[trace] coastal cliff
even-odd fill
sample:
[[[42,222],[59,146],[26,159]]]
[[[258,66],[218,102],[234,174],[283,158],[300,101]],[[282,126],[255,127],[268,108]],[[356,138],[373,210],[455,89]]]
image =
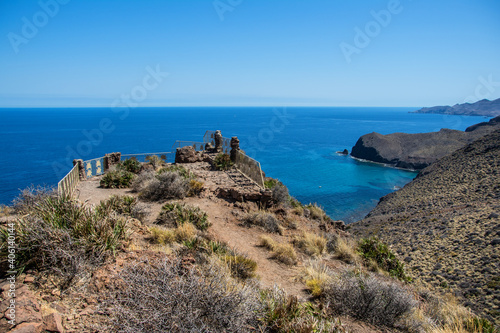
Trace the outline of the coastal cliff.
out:
[[[404,133],[396,133],[384,135],[375,132],[361,136],[355,145],[352,149],[351,156],[357,158],[374,162],[387,164],[401,168],[420,170],[428,166],[432,163],[441,158],[485,135],[495,130],[500,128],[500,116],[492,119],[488,122],[481,123],[471,126],[464,131],[446,129],[442,129],[438,132],[410,134]]]
[[[500,225],[499,213],[500,205],[500,130],[496,130],[434,163],[420,172],[416,179],[400,190],[383,197],[375,209],[364,219],[351,225],[350,230],[358,236],[367,236],[376,235],[391,245],[404,260],[411,274],[431,287],[444,292],[451,292],[458,296],[467,305],[492,320],[498,325],[500,321],[500,294],[499,285],[500,267],[499,263]]]
[[[413,112],[416,113],[428,113],[439,114],[456,115],[479,116],[495,117],[500,115],[500,98],[492,101],[484,99],[474,103],[469,103],[457,104],[453,106],[443,106],[425,107]]]

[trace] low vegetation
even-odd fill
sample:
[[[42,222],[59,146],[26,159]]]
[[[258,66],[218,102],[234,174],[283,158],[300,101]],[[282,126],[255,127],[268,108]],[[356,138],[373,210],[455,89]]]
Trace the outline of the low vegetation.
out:
[[[359,241],[358,248],[359,254],[368,262],[374,261],[379,267],[388,272],[391,276],[403,281],[411,281],[410,277],[406,275],[404,268],[404,264],[397,259],[395,255],[390,249],[387,244],[384,243],[376,237],[369,238],[364,238]]]
[[[141,172],[132,185],[133,190],[139,193],[139,197],[144,200],[155,201],[171,199],[182,199],[187,196],[189,189],[189,182],[179,174],[180,173],[168,171],[157,174],[151,171]]]
[[[273,204],[278,205],[290,206],[291,197],[290,197],[288,189],[283,183],[276,179],[271,178],[267,178],[264,183],[265,187],[272,190],[272,198]]]
[[[272,233],[277,233],[281,234],[283,231],[279,221],[274,214],[266,211],[256,211],[247,214],[243,217],[242,221],[245,225],[249,226],[254,225],[262,227],[266,231]]]
[[[216,169],[222,171],[228,170],[232,167],[234,163],[231,160],[229,155],[224,153],[221,153],[217,155],[214,160],[214,164]]]
[[[100,181],[100,186],[104,188],[126,188],[130,187],[134,178],[134,174],[131,172],[123,170],[117,170],[113,170],[109,171],[104,175]]]
[[[347,315],[378,325],[393,327],[405,316],[410,314],[417,307],[417,302],[410,291],[405,288],[395,281],[385,281],[373,273],[368,273],[346,269],[332,275],[332,280],[325,285],[322,296],[330,311],[336,315]]]
[[[61,197],[53,195],[50,191],[37,191],[35,196],[28,196],[28,201],[24,202],[22,198],[17,200],[17,207],[23,210],[25,215],[15,221],[16,226],[17,260],[20,271],[30,268],[55,274],[62,279],[61,288],[65,288],[76,278],[90,274],[96,266],[120,249],[127,236],[126,219],[117,214],[114,210],[94,209],[68,197]],[[2,229],[0,251],[3,258],[7,258],[6,248],[7,234]]]
[[[305,252],[305,253],[309,255],[320,256],[326,252],[327,242],[326,238],[307,232],[303,232],[300,236],[296,236],[293,240],[293,244],[298,248]]]
[[[198,229],[203,231],[207,229],[210,225],[207,214],[198,207],[193,206],[182,203],[174,202],[164,204],[155,223],[157,224],[178,227],[186,223],[191,223]]]
[[[285,264],[289,265],[293,265],[297,263],[297,255],[292,245],[288,243],[283,243],[275,242],[272,238],[268,236],[262,235],[260,238],[260,245],[266,248],[271,251],[273,258]]]
[[[127,159],[117,164],[116,168],[120,170],[122,170],[136,174],[137,174],[141,171],[142,165],[137,159],[131,158],[132,159]]]

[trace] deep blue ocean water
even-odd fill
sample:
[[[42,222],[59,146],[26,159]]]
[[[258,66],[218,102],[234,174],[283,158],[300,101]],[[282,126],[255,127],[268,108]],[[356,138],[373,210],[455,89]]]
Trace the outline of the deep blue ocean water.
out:
[[[90,108],[15,109],[0,109],[0,204],[9,204],[18,194],[19,190],[32,184],[54,186],[72,168],[72,159],[81,158],[85,160],[102,156],[106,153],[118,151],[123,153],[141,153],[170,151],[175,140],[201,141],[206,130],[220,129],[224,137],[239,136],[241,148],[260,162],[267,175],[279,179],[287,185],[292,195],[304,203],[317,202],[335,219],[343,219],[349,222],[359,219],[375,206],[381,196],[388,194],[397,186],[401,187],[415,177],[416,173],[389,168],[374,164],[357,161],[349,157],[338,155],[336,151],[352,148],[361,135],[375,131],[384,134],[396,132],[419,133],[448,128],[463,130],[470,125],[487,120],[482,117],[449,116],[408,113],[418,108],[311,108],[305,107],[283,108],[264,107],[254,108],[187,107],[183,108],[142,108],[130,109]]]

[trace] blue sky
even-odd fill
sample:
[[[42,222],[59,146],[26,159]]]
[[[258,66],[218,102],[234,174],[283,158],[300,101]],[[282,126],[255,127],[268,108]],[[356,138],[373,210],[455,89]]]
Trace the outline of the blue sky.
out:
[[[103,106],[131,104],[142,106],[271,106],[427,106],[458,103],[485,98],[500,98],[500,1],[496,0],[384,0],[360,1],[344,0],[127,0],[66,0],[16,1],[0,0],[0,107],[23,106]]]

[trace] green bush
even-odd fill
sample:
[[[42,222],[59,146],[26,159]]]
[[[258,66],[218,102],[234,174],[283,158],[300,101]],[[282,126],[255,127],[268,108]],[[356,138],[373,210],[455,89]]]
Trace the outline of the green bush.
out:
[[[106,257],[113,254],[127,237],[126,220],[113,214],[104,214],[67,197],[61,197],[47,196],[39,201],[35,206],[31,207],[26,215],[16,221],[17,264],[20,271],[28,267],[57,274],[65,280],[61,287],[68,286],[72,280],[82,274],[89,274],[92,267],[104,261]],[[1,239],[0,253],[2,258],[7,258],[6,247],[6,234],[4,230],[0,235]]]
[[[264,183],[265,187],[272,190],[272,200],[274,204],[279,205],[284,205],[288,206],[291,204],[291,200],[292,198],[290,197],[288,189],[283,183],[276,179],[271,178],[267,178]]]
[[[231,160],[229,155],[224,153],[221,153],[217,155],[214,160],[215,168],[222,171],[228,170],[233,166],[233,162]]]
[[[388,272],[392,276],[402,281],[410,282],[411,278],[406,275],[404,268],[404,264],[398,260],[388,246],[376,237],[369,238],[365,238],[360,240],[358,247],[359,254],[368,262],[373,259],[378,265],[381,268]]]
[[[96,212],[102,216],[105,216],[113,213],[113,212],[118,214],[132,217],[137,219],[143,221],[149,212],[145,204],[138,202],[137,198],[128,195],[122,196],[113,195],[107,199],[100,202],[95,208]]]
[[[141,171],[142,164],[136,159],[128,159],[126,160],[121,162],[117,165],[117,169],[118,169],[134,173],[135,174],[139,173],[140,169]]]
[[[177,227],[186,223],[191,223],[198,229],[203,231],[207,229],[210,225],[207,214],[198,207],[191,206],[183,203],[178,203],[174,202],[165,204],[162,208],[155,223],[157,224],[166,225],[170,227]]]
[[[122,170],[114,170],[106,173],[100,181],[100,186],[104,188],[125,188],[130,187],[134,178],[134,173]]]

